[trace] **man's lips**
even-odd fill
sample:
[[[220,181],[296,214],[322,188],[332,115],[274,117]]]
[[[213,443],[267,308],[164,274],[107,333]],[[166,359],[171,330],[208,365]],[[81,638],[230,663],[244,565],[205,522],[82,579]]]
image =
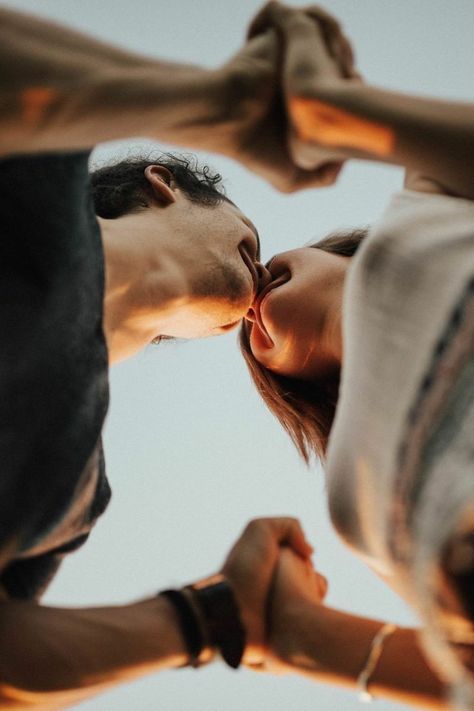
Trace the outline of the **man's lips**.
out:
[[[253,285],[253,289],[252,300],[256,298],[258,291],[258,274],[254,262],[246,250],[245,246],[241,246],[239,249],[243,261],[251,275]]]

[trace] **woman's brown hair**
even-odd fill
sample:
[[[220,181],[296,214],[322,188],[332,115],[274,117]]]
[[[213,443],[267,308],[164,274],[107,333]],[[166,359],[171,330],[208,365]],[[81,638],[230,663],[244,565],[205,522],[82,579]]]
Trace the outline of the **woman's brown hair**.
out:
[[[250,348],[248,329],[244,323],[240,332],[240,347],[253,381],[266,404],[288,433],[303,459],[308,463],[312,452],[319,458],[324,458],[337,404],[340,378],[340,368],[319,381],[309,382],[279,375],[267,369],[258,362],[253,355]],[[367,234],[368,227],[332,233],[320,241],[310,246],[343,256],[352,257]]]

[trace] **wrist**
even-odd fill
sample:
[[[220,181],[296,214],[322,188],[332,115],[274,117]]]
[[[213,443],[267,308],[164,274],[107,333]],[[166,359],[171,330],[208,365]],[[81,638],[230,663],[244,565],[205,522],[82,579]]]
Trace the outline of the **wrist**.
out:
[[[227,126],[230,107],[228,102],[227,77],[221,70],[212,70],[190,65],[182,65],[179,69],[164,75],[158,62],[152,72],[148,72],[150,86],[143,91],[146,102],[148,91],[154,104],[151,130],[154,137],[198,149],[226,152],[227,135],[225,130]]]
[[[301,600],[292,604],[285,605],[272,616],[269,638],[271,651],[281,665],[289,671],[306,669],[314,672],[330,665],[331,631],[327,623],[326,607]]]
[[[239,606],[229,581],[220,573],[179,589],[166,589],[158,595],[172,605],[175,621],[179,627],[187,654],[186,664],[194,667],[198,667],[211,661],[216,650],[228,666],[235,669],[239,667],[245,650],[246,638],[245,628],[241,619]]]
[[[166,655],[168,662],[165,666],[176,667],[186,666],[188,656],[187,648],[181,631],[177,614],[171,603],[162,596],[158,596],[134,604],[128,607],[133,613],[137,622],[136,628],[140,635],[137,645],[141,646],[142,650],[149,649],[151,658],[161,659]]]
[[[278,626],[272,635],[271,645],[280,662],[290,670],[305,671],[317,676],[323,681],[355,687],[359,675],[365,664],[372,640],[380,628],[381,623],[374,620],[359,618],[323,605],[318,605],[308,601],[287,608],[279,617]]]
[[[371,95],[371,88],[357,79],[338,78],[333,80],[323,80],[316,82],[305,82],[298,91],[293,91],[288,100],[288,108],[297,137],[310,146],[315,144],[330,150],[335,150],[341,159],[368,157],[390,161],[395,147],[395,135],[389,121],[382,115],[373,116],[368,109],[367,97]]]

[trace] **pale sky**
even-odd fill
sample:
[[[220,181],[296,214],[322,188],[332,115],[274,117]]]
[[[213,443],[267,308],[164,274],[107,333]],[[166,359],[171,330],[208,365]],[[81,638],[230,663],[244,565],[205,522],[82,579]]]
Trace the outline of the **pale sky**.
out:
[[[114,368],[111,374],[111,405],[105,429],[105,448],[108,475],[114,492],[112,502],[83,550],[69,557],[45,598],[47,603],[63,606],[113,604],[139,599],[166,587],[177,586],[216,571],[246,521],[254,516],[287,514],[299,517],[316,548],[315,561],[330,581],[328,604],[354,613],[405,624],[417,623],[408,608],[339,542],[328,522],[325,508],[324,475],[318,466],[307,471],[278,423],[268,413],[253,388],[236,346],[235,333],[209,340],[152,347],[135,359]],[[323,5],[341,19],[355,46],[360,69],[368,81],[386,88],[440,97],[474,100],[473,0],[329,0]],[[15,0],[7,5],[42,14],[122,46],[156,57],[217,67],[242,45],[246,25],[260,7],[258,0],[154,0]],[[334,188],[283,196],[238,165],[218,156],[201,156],[224,175],[228,194],[255,223],[261,235],[264,261],[277,251],[299,246],[337,227],[368,225],[381,213],[391,193],[401,187],[401,170],[360,163],[349,165]],[[205,711],[318,710],[354,711],[361,706],[354,693],[316,684],[296,676],[272,677],[241,670],[235,673],[218,662],[206,669],[170,671],[124,686],[82,704],[83,711]],[[98,147],[94,159],[99,161],[138,143],[135,138],[125,144]],[[394,711],[401,706],[378,700],[378,711]]]

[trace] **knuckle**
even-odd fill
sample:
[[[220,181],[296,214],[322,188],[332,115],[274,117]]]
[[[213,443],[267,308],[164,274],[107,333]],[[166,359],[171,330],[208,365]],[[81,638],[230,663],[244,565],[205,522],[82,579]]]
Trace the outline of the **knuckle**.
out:
[[[259,518],[256,518],[252,519],[248,522],[245,530],[249,532],[253,532],[261,527],[263,522],[263,519]]]
[[[338,20],[331,15],[325,10],[320,6],[316,5],[312,5],[307,8],[306,12],[315,19],[327,25],[328,29],[330,29],[335,32],[340,31],[340,24]]]
[[[296,186],[291,182],[287,180],[281,180],[283,181],[278,181],[278,183],[274,186],[283,194],[289,194],[287,195],[294,193],[296,190]]]

